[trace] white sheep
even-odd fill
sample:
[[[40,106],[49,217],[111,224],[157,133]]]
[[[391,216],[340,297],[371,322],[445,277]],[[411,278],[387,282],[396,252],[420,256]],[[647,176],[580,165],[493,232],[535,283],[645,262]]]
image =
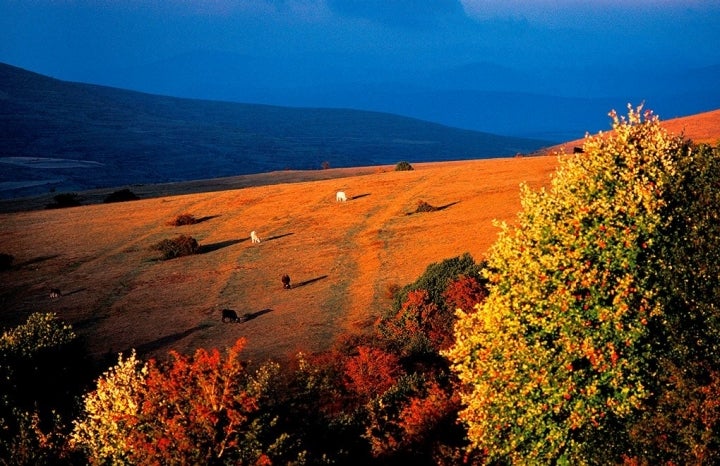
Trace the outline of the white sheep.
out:
[[[250,234],[251,239],[252,243],[260,243],[261,241],[259,237],[256,232],[257,231],[252,231]]]
[[[341,191],[338,191],[336,195],[336,201],[339,202],[343,202],[347,201],[347,198],[345,192]]]

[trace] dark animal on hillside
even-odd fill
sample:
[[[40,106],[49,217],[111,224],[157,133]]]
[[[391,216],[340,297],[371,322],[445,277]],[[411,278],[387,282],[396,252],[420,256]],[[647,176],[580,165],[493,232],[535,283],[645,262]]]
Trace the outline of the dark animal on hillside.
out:
[[[281,279],[284,287],[285,289],[289,289],[291,288],[290,279],[289,275],[285,274],[284,274]]]
[[[58,298],[62,296],[62,294],[60,290],[56,288],[52,288],[50,291],[49,296],[53,299]]]
[[[579,154],[584,153],[584,149],[576,146],[576,147],[573,148],[573,154]]]
[[[238,322],[239,320],[237,313],[234,310],[230,309],[223,309],[222,312],[222,322],[226,323],[231,322]]]

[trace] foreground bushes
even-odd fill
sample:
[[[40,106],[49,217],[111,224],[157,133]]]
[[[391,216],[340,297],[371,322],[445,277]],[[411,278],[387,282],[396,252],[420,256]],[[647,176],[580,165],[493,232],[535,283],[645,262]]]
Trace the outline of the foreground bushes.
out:
[[[262,414],[265,394],[276,367],[270,363],[253,373],[247,372],[238,356],[245,342],[239,340],[223,359],[218,351],[197,350],[192,359],[172,352],[172,362],[160,365],[153,360],[143,364],[132,354],[127,358],[120,357],[119,362],[99,379],[97,389],[84,397],[84,413],[75,423],[71,438],[71,445],[84,451],[92,464],[271,464],[272,453],[282,447],[282,437],[265,442],[263,434],[275,421]]]
[[[0,464],[52,464],[73,463],[69,459],[65,440],[66,424],[74,413],[75,398],[86,388],[85,384],[92,380],[92,371],[85,358],[76,335],[70,326],[62,322],[53,314],[34,313],[30,315],[25,323],[4,332],[0,337]]]
[[[516,229],[503,225],[500,238],[491,249],[486,276],[490,281],[490,295],[478,309],[464,309],[456,328],[455,346],[446,353],[464,386],[462,418],[474,449],[485,452],[490,462],[583,464],[635,462],[639,464],[701,464],[718,454],[717,408],[711,396],[718,388],[720,314],[716,304],[720,296],[718,252],[720,241],[717,212],[720,207],[718,151],[694,148],[680,138],[669,136],[650,113],[631,109],[627,119],[614,116],[613,133],[587,139],[583,153],[562,158],[550,191],[522,189],[522,209]],[[695,414],[701,406],[710,414],[706,420]]]

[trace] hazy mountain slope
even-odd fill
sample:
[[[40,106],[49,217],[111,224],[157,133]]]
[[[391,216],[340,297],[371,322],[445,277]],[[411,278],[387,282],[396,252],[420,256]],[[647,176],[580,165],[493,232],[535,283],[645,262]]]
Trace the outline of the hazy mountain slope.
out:
[[[295,61],[279,61],[277,57],[257,56],[208,50],[186,53],[140,66],[95,70],[89,81],[151,93],[186,97],[290,106],[364,109],[407,116],[455,127],[506,135],[564,141],[602,130],[609,125],[608,112],[613,109],[623,111],[628,103],[636,105],[644,103],[666,119],[720,108],[719,65],[702,67],[671,61],[665,67],[652,66],[641,59],[630,65],[626,63],[586,66],[574,64],[539,66],[509,66],[483,61],[430,69],[414,67],[400,72],[397,67],[369,68],[361,71],[347,65],[349,58],[340,56],[325,57],[325,63],[317,63],[306,57],[297,57]]]
[[[66,191],[108,186],[211,178],[286,169],[318,169],[327,161],[332,168],[394,163],[400,160],[419,162],[499,157],[532,151],[551,144],[547,141],[512,138],[454,128],[389,114],[338,109],[291,108],[194,100],[156,96],[106,87],[60,81],[7,65],[0,65],[0,158],[3,163],[0,175],[0,196],[6,197],[46,192],[51,188]],[[16,157],[69,159],[86,163],[40,164]]]

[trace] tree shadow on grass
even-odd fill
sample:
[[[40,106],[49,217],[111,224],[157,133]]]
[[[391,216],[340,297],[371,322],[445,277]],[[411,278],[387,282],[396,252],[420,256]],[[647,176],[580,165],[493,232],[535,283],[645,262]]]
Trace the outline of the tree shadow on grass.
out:
[[[88,288],[79,288],[72,291],[65,293],[63,293],[63,296],[67,296],[75,294],[86,290]]]
[[[323,275],[318,277],[300,282],[291,286],[292,289],[297,288],[308,285],[317,281],[324,279],[328,277],[328,275]]]
[[[221,216],[219,215],[213,215],[209,216],[206,216],[196,219],[195,223],[201,223]]]
[[[252,313],[254,312],[245,313],[239,316],[235,310],[229,310],[236,314],[236,318],[233,320],[223,320],[224,323],[243,323],[273,311],[273,309],[267,308],[262,310]]]
[[[60,257],[60,254],[53,254],[55,255],[39,256],[17,264],[12,267],[14,268],[20,268],[39,263],[59,257]]]
[[[455,201],[455,202],[450,203],[436,208],[436,211],[439,211],[444,210],[450,207],[459,203],[459,201]]]
[[[271,241],[279,239],[284,237],[289,236],[295,234],[292,232],[283,234],[277,235],[275,235],[264,240],[267,241]]]
[[[219,242],[205,245],[200,245],[198,253],[203,254],[216,251],[217,250],[237,244],[242,242],[247,241],[247,237],[242,239],[236,239]]]
[[[141,355],[146,354],[178,341],[198,331],[211,327],[212,325],[208,323],[204,323],[187,330],[162,337],[135,347],[136,352]]]

